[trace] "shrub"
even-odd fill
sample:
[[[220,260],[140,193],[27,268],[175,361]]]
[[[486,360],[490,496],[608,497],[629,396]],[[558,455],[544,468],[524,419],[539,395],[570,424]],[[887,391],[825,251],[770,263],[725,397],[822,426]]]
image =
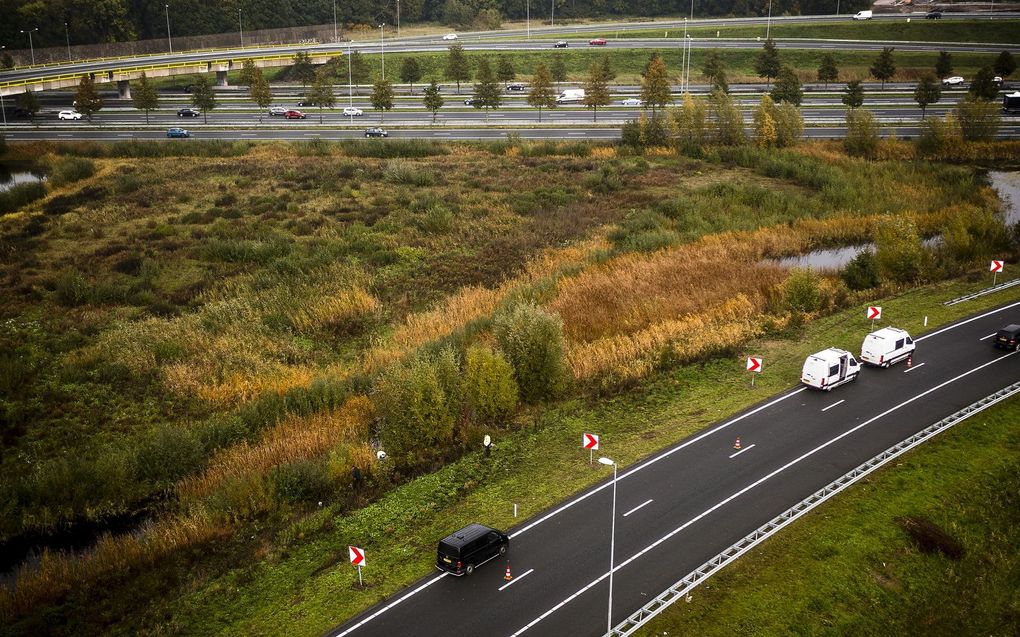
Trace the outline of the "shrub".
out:
[[[466,352],[463,379],[463,394],[467,416],[472,423],[483,425],[496,425],[509,419],[517,407],[518,391],[513,375],[513,370],[502,354],[481,346],[472,346]]]
[[[389,139],[385,144],[374,143],[367,143],[363,140],[340,142],[339,143],[345,155],[357,157],[392,158],[421,158],[448,154],[449,150],[444,143],[421,139]]]
[[[924,272],[925,254],[915,225],[908,217],[888,215],[879,221],[876,233],[876,263],[880,277],[899,283],[907,283],[919,280]]]
[[[325,464],[319,461],[304,459],[276,467],[270,475],[273,496],[277,501],[294,502],[312,502],[323,499],[330,494],[332,487]]]
[[[379,432],[380,442],[397,467],[415,469],[441,458],[452,439],[454,419],[432,361],[428,359],[417,359],[409,363],[395,365],[384,372],[376,384],[372,398],[374,406],[381,422]]]
[[[562,321],[558,316],[536,305],[522,303],[513,306],[496,316],[494,322],[494,332],[500,348],[513,368],[521,397],[529,403],[554,398],[562,392],[567,380]]]
[[[807,313],[815,312],[821,308],[821,296],[819,288],[819,276],[810,268],[796,268],[791,271],[790,275],[783,285],[783,298],[787,307],[794,312]]]
[[[66,269],[59,275],[55,283],[56,301],[62,305],[69,307],[79,306],[89,302],[92,295],[92,286],[77,269]]]
[[[204,451],[202,442],[191,431],[178,427],[162,426],[140,444],[135,457],[135,471],[138,479],[160,489],[169,488],[175,481],[200,469],[204,462]]]
[[[963,143],[963,132],[958,119],[953,114],[949,114],[943,119],[935,117],[925,119],[921,125],[921,130],[917,142],[917,150],[922,156],[935,159],[940,159],[952,157]]]
[[[35,200],[40,199],[46,195],[46,187],[44,183],[38,182],[25,183],[17,184],[5,191],[0,191],[0,214],[4,214],[16,211]]]
[[[304,157],[313,156],[327,156],[331,154],[331,150],[332,144],[328,141],[320,137],[316,137],[310,140],[296,143],[297,154]]]
[[[384,179],[391,183],[402,185],[408,185],[420,187],[426,187],[434,185],[437,182],[435,173],[431,170],[398,160],[394,161],[388,163],[384,171]]]
[[[968,141],[991,141],[997,134],[1001,122],[1000,105],[988,101],[968,98],[959,103],[955,112],[960,124],[963,138]]]
[[[89,159],[74,157],[61,157],[56,160],[50,175],[49,180],[53,187],[58,187],[90,177],[95,173],[95,167],[94,162]]]
[[[874,253],[870,250],[864,250],[852,259],[841,271],[840,276],[849,289],[857,291],[871,289],[878,286],[880,281]]]
[[[879,128],[873,116],[870,112],[860,109],[852,109],[847,112],[846,121],[847,132],[844,141],[844,147],[849,154],[867,158],[873,158],[877,152],[879,141]]]

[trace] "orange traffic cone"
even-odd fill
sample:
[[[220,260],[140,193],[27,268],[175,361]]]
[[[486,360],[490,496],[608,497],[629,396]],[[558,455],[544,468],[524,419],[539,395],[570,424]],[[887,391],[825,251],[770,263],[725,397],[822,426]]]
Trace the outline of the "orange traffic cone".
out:
[[[906,362],[908,368],[912,367],[912,354],[910,356],[909,354]]]
[[[740,443],[740,439],[741,438],[737,437],[734,445],[733,448],[739,450],[741,447]]]
[[[508,562],[506,567],[504,579],[508,581],[512,579],[511,569],[510,567],[510,563]]]

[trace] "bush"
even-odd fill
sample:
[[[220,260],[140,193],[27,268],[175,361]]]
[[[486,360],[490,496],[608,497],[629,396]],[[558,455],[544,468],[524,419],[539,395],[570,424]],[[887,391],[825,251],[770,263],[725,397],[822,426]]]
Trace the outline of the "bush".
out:
[[[932,117],[928,118],[922,122],[921,129],[917,142],[917,151],[924,157],[935,159],[943,159],[953,157],[963,142],[963,132],[958,119],[953,114],[949,114],[943,119]]]
[[[432,170],[402,161],[393,161],[388,163],[384,171],[384,179],[391,183],[403,185],[408,185],[420,187],[426,187],[434,185],[437,181],[435,173]]]
[[[518,388],[513,376],[513,370],[502,354],[481,346],[473,346],[467,350],[462,384],[464,401],[467,417],[472,423],[482,425],[497,425],[509,419],[517,408]]]
[[[959,103],[956,109],[956,116],[959,122],[963,137],[966,141],[990,141],[995,138],[1001,123],[1000,105],[979,99],[968,98]]]
[[[176,480],[200,470],[204,463],[204,451],[202,442],[189,430],[177,427],[164,426],[160,428],[141,443],[135,457],[135,472],[138,479],[159,489],[168,489]]]
[[[89,159],[74,157],[61,157],[56,160],[50,175],[49,181],[52,186],[58,187],[90,177],[95,174],[95,167],[94,162]]]
[[[44,183],[40,182],[29,182],[15,185],[5,191],[0,191],[0,214],[4,214],[17,211],[24,206],[34,201],[46,196],[46,187]]]
[[[390,139],[385,143],[367,143],[361,140],[355,141],[338,142],[345,155],[355,157],[392,158],[422,158],[449,154],[449,150],[446,145],[435,141],[419,139]]]
[[[786,305],[791,311],[808,314],[817,311],[821,308],[821,300],[819,276],[810,268],[794,268],[783,285],[783,297]]]
[[[90,302],[92,295],[92,286],[77,269],[69,269],[62,272],[58,277],[55,284],[56,301],[67,307],[75,307]]]
[[[386,370],[377,381],[372,398],[374,407],[381,420],[379,435],[383,447],[396,466],[413,469],[420,468],[442,457],[452,441],[454,417],[450,409],[433,361],[429,359],[417,359],[409,363],[396,365]]]
[[[874,254],[871,250],[864,250],[851,260],[841,271],[840,276],[849,289],[857,291],[871,289],[878,286],[880,281]]]
[[[529,403],[554,398],[564,390],[567,379],[562,319],[537,305],[521,303],[513,306],[496,316],[494,322],[494,332],[500,348],[513,368],[521,398]]]
[[[846,121],[847,132],[844,141],[844,147],[849,154],[860,157],[873,158],[877,152],[879,141],[879,128],[873,116],[870,112],[860,109],[852,109],[847,112]]]
[[[278,501],[291,502],[313,502],[322,500],[330,494],[333,489],[324,462],[305,459],[291,463],[278,466],[270,473],[270,481],[274,498]]]
[[[901,216],[888,215],[879,222],[875,237],[876,247],[875,259],[878,271],[882,278],[899,283],[909,283],[919,280],[924,273],[925,255],[915,224],[909,219]]]

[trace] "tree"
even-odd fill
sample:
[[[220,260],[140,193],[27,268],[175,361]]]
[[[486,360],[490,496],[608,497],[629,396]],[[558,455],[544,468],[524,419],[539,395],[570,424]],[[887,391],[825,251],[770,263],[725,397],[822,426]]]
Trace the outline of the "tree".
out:
[[[777,139],[777,146],[782,148],[792,146],[799,142],[803,134],[804,124],[804,120],[799,108],[791,103],[785,102],[778,105],[773,115],[776,123]]]
[[[559,87],[559,83],[565,82],[567,78],[567,69],[562,55],[555,55],[550,67],[550,73],[553,80],[556,84],[557,91]]]
[[[640,98],[647,105],[651,106],[654,114],[656,106],[664,107],[668,103],[673,103],[667,67],[664,60],[656,55],[649,63],[646,73],[641,82]]]
[[[5,51],[0,55],[0,68],[5,70],[14,68],[14,60],[11,54]]]
[[[603,55],[601,58],[600,72],[603,79],[607,84],[613,82],[617,77],[617,72],[613,69],[609,55]]]
[[[505,89],[508,83],[516,78],[516,72],[510,58],[507,54],[499,55],[496,71],[496,80],[504,82],[504,87]]]
[[[955,111],[958,120],[962,131],[963,139],[970,141],[989,141],[996,137],[1001,121],[1000,105],[984,100],[970,97],[959,103]]]
[[[726,77],[725,64],[717,50],[711,49],[707,54],[703,63],[702,70],[703,75],[711,82],[713,90],[719,90],[723,92],[728,92],[728,85]]]
[[[995,74],[1004,78],[1008,77],[1016,70],[1017,64],[1009,50],[1003,50],[996,59],[992,66]]]
[[[254,80],[255,72],[257,68],[253,60],[249,58],[243,61],[240,73],[240,83],[250,87]]]
[[[563,332],[563,323],[559,316],[537,305],[525,303],[514,305],[498,314],[494,319],[493,332],[500,350],[513,368],[521,399],[527,402],[534,402],[554,398],[563,390],[568,378]]]
[[[553,88],[551,73],[544,64],[540,63],[536,66],[531,85],[531,89],[527,98],[527,102],[530,106],[538,108],[539,112],[539,122],[541,122],[542,108],[555,108],[556,104],[556,94]]]
[[[945,51],[940,51],[935,64],[935,75],[941,80],[951,75],[953,71],[952,61],[950,52]]]
[[[875,236],[875,262],[880,277],[900,283],[908,283],[916,281],[921,278],[924,268],[924,250],[915,224],[907,215],[887,215],[884,220],[876,225]]]
[[[715,122],[715,141],[721,145],[732,146],[741,145],[746,142],[743,116],[739,108],[725,91],[717,89],[712,92],[710,99],[711,113],[710,119]]]
[[[597,108],[600,106],[605,106],[610,104],[611,98],[607,82],[604,76],[602,67],[598,63],[594,63],[590,66],[588,77],[584,84],[585,95],[582,102],[585,106],[593,111],[593,122],[597,120]]]
[[[513,375],[513,369],[502,354],[480,345],[470,346],[465,355],[461,394],[463,394],[465,414],[468,420],[474,424],[496,426],[507,421],[513,414],[518,402],[518,387]]]
[[[414,469],[443,456],[453,438],[455,415],[450,408],[448,395],[443,388],[434,362],[426,359],[419,359],[407,364],[401,364],[386,370],[377,381],[372,397],[374,409],[380,420],[379,433],[380,440],[389,457],[397,467]]]
[[[838,78],[838,69],[834,57],[831,53],[826,53],[823,57],[817,71],[817,77],[818,81],[824,82],[826,90],[829,82],[835,82]]]
[[[896,71],[896,66],[893,57],[894,47],[884,47],[882,51],[876,59],[870,70],[871,75],[882,82],[883,90],[885,82],[893,78]]]
[[[399,74],[400,82],[409,83],[411,92],[413,95],[413,84],[421,80],[423,75],[421,66],[416,57],[405,57],[401,65]]]
[[[460,42],[452,44],[449,48],[445,72],[445,78],[457,82],[457,93],[460,94],[460,83],[471,80],[471,67],[468,59]]]
[[[84,115],[91,123],[92,115],[102,109],[103,105],[103,99],[98,95],[93,78],[89,75],[83,75],[77,88],[75,98],[75,105],[77,110]]]
[[[772,38],[768,38],[765,42],[754,63],[754,69],[758,76],[767,78],[767,86],[771,79],[777,77],[780,71],[781,65],[778,51]]]
[[[947,159],[952,157],[963,144],[964,140],[961,126],[959,121],[954,113],[948,113],[945,118],[941,119],[937,116],[923,122],[917,141],[917,149],[921,156],[933,159]]]
[[[914,96],[915,100],[922,109],[922,119],[924,119],[927,106],[938,102],[941,96],[941,86],[934,76],[929,73],[923,75],[915,89]]]
[[[877,152],[879,139],[879,130],[872,114],[864,109],[852,109],[846,112],[846,136],[844,140],[844,147],[849,154],[869,158],[873,158]]]
[[[380,76],[374,83],[372,92],[370,98],[370,102],[373,108],[380,111],[380,122],[384,121],[384,112],[393,108],[394,102],[394,95],[391,82],[384,79]]]
[[[316,72],[313,82],[306,96],[307,100],[319,109],[320,115],[320,125],[323,121],[323,108],[333,108],[336,103],[336,99],[330,74],[328,70],[323,68]]]
[[[19,107],[28,112],[32,122],[34,125],[34,119],[41,108],[39,100],[33,91],[26,91],[20,95],[17,102]]]
[[[260,107],[259,119],[260,124],[266,110],[272,103],[272,95],[269,83],[264,74],[260,68],[256,68],[249,85],[249,95],[251,100]]]
[[[216,106],[216,98],[213,90],[208,78],[204,75],[200,75],[194,85],[191,99],[193,106],[203,113],[204,122],[207,123],[207,116],[208,112],[214,110]]]
[[[350,81],[356,86],[367,83],[371,77],[371,66],[368,60],[358,51],[353,51],[348,58],[348,64],[351,66],[348,70]],[[342,81],[346,78],[341,78]]]
[[[769,95],[763,95],[759,104],[755,111],[753,116],[755,135],[755,144],[761,148],[768,148],[776,146],[777,142],[777,134],[774,114],[775,110],[775,106],[773,101]]]
[[[706,110],[704,101],[700,98],[696,99],[687,91],[680,107],[672,110],[672,116],[670,122],[670,131],[673,137],[674,144],[679,151],[692,156],[700,156],[706,142]]]
[[[799,106],[803,98],[803,92],[800,81],[794,70],[788,66],[783,66],[778,74],[777,82],[771,93],[772,99],[777,102],[787,102]]]
[[[435,123],[437,112],[445,103],[435,79],[432,79],[429,86],[425,89],[423,101],[424,106],[433,114],[433,124]]]
[[[473,107],[477,109],[486,108],[486,117],[490,108],[499,108],[502,98],[502,91],[499,86],[488,59],[483,57],[478,60],[478,68],[476,76],[477,82],[474,86],[474,96]]]
[[[842,103],[851,109],[859,108],[863,104],[864,98],[864,92],[860,80],[850,80],[847,84],[842,97]]]
[[[295,54],[293,66],[291,68],[292,75],[301,82],[303,88],[314,79],[315,71],[312,64],[310,56],[306,51],[300,51]]]
[[[144,111],[147,125],[149,122],[149,114],[152,110],[156,110],[159,105],[159,98],[158,93],[154,86],[149,82],[144,71],[140,76],[138,85],[132,92],[132,101],[134,108]]]
[[[996,98],[999,92],[999,84],[994,81],[994,73],[990,67],[986,66],[980,68],[975,75],[969,87],[969,95],[977,99],[991,100]]]

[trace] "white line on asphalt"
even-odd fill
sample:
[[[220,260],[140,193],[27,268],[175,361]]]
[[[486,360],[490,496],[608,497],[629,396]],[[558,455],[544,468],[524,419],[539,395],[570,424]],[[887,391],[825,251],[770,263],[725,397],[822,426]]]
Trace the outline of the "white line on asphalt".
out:
[[[756,444],[751,444],[746,447],[735,453],[730,455],[729,458],[731,459],[747,451],[756,446]]]
[[[576,135],[578,136],[585,135],[588,133],[580,132],[568,132],[567,135]]]
[[[824,412],[832,408],[837,406],[842,403],[845,402],[845,399],[842,399],[822,409],[821,411]]]
[[[624,513],[622,517],[626,517],[654,501],[652,499],[648,499],[648,500],[625,513]]]
[[[980,370],[1003,360],[1018,353],[1014,352],[1007,355],[985,363],[916,395],[909,399],[898,404],[850,429],[794,459],[710,507],[639,551],[613,568],[613,572],[621,569],[679,533],[685,529],[733,500],[814,454],[893,412],[927,395]],[[609,576],[608,571],[551,608],[514,633],[509,637],[518,637],[541,621]]]
[[[425,583],[421,586],[411,591],[362,620],[345,630],[336,634],[332,637],[342,637],[352,632],[361,626],[367,623],[388,610],[392,608],[445,577],[448,573],[444,572]]]
[[[931,333],[914,339],[917,342],[930,338],[952,329],[986,317],[999,312],[1020,306],[1020,301],[1012,304],[995,309],[963,321],[953,324]]]
[[[117,137],[125,138],[129,138],[134,136],[131,134],[118,134]]]
[[[449,136],[453,133],[445,132],[435,132],[437,133],[433,133],[437,136]]]
[[[916,365],[914,365],[905,369],[903,373],[907,373],[913,370],[921,367],[927,364],[922,362]]]
[[[498,590],[501,591],[507,588],[534,571],[534,569],[530,569],[522,574],[512,579],[507,583],[500,587]]]
[[[56,136],[63,138],[69,138],[73,136],[70,134],[59,134]]]
[[[979,339],[979,341],[983,341],[993,337],[995,336],[995,333],[993,333]]]

